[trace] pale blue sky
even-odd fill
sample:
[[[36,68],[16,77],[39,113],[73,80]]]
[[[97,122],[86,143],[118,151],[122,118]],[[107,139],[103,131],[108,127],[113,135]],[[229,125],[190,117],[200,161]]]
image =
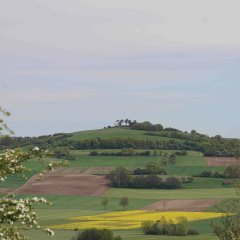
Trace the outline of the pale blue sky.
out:
[[[130,0],[112,1],[100,0],[13,0],[2,2],[0,10],[0,104],[13,113],[8,122],[17,135],[37,135],[100,128],[109,124],[120,118],[147,120],[188,131],[192,129],[213,135],[218,133],[228,137],[240,137],[240,130],[238,105],[240,100],[240,37],[239,28],[240,16],[238,12],[240,5],[239,1],[203,0]]]

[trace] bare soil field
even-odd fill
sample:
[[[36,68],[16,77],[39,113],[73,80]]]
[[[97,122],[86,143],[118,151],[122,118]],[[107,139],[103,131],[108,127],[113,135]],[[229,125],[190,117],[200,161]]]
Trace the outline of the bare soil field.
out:
[[[220,202],[220,200],[212,199],[197,199],[189,200],[191,199],[187,200],[162,200],[158,202],[154,203],[143,208],[145,210],[150,210],[169,211],[181,211],[196,212],[201,211],[211,206],[213,206],[219,202]]]
[[[240,165],[240,160],[237,159],[232,157],[209,157],[207,158],[208,162],[208,166],[223,166],[236,165]]]
[[[72,168],[59,168],[54,171],[50,172],[44,175],[43,179],[40,180],[38,176],[34,176],[25,184],[13,193],[20,194],[42,194],[63,195],[79,195],[98,196],[104,194],[108,190],[107,181],[104,176],[91,175],[84,170],[80,169]]]
[[[11,193],[15,191],[15,189],[11,188],[0,188],[0,193],[7,194]]]

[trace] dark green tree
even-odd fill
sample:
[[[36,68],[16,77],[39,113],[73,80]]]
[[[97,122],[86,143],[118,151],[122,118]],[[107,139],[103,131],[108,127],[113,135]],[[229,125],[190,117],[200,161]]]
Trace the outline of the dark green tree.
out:
[[[104,198],[101,203],[101,204],[104,208],[105,211],[109,203],[109,200],[106,198]]]
[[[123,208],[125,212],[126,208],[129,204],[129,198],[128,197],[124,197],[120,200],[119,204],[123,207]]]

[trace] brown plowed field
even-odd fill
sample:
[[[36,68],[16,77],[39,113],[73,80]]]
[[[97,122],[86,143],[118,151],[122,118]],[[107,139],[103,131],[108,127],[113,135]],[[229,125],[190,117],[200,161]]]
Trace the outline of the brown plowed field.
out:
[[[96,196],[104,194],[108,190],[107,181],[104,176],[99,176],[88,174],[81,170],[82,169],[70,168],[65,169],[61,168],[51,172],[46,173],[41,181],[38,176],[34,176],[25,184],[14,192],[17,194],[42,194],[63,195],[83,195]]]
[[[240,160],[237,159],[232,157],[209,157],[207,158],[208,162],[208,166],[223,166],[236,165],[240,165]]]
[[[0,188],[0,193],[8,194],[14,192],[15,189],[11,188]]]
[[[150,210],[169,211],[181,211],[196,212],[201,211],[220,202],[220,200],[212,199],[196,199],[190,200],[191,199],[187,200],[162,200],[158,202],[154,203],[143,208],[145,210]]]

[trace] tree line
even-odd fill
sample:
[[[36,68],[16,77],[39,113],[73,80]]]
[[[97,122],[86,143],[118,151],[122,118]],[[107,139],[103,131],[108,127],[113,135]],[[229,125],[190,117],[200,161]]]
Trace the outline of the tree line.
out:
[[[177,218],[177,222],[175,224],[171,219],[169,220],[164,217],[163,217],[159,220],[155,222],[151,221],[147,221],[142,223],[142,229],[145,234],[150,235],[160,235],[177,236],[196,235],[200,234],[197,231],[193,229],[189,229],[189,224],[188,220],[184,217],[183,216]]]
[[[96,151],[91,151],[89,154],[89,156],[150,156],[151,154],[152,153],[148,150],[144,151],[134,151],[134,149],[122,149],[121,151],[115,152],[105,151],[107,152],[101,152],[94,150]]]
[[[132,175],[131,172],[127,169],[123,167],[118,167],[109,174],[107,175],[107,179],[108,179],[111,186],[117,188],[128,188],[149,189],[179,189],[182,187],[182,183],[181,179],[174,177],[168,177],[164,179],[163,179],[156,174],[144,175]],[[190,180],[193,181],[193,179]]]
[[[191,141],[185,140],[186,141],[168,140],[158,140],[142,139],[126,138],[115,137],[106,139],[102,138],[97,138],[85,139],[77,141],[71,141],[65,142],[71,147],[78,150],[85,149],[120,149],[124,148],[143,149],[169,150],[184,151],[197,151],[202,152],[205,156],[226,157],[238,157],[240,154],[240,141],[235,139],[231,140],[219,140],[212,138],[207,139],[209,140],[199,142],[195,141]]]

